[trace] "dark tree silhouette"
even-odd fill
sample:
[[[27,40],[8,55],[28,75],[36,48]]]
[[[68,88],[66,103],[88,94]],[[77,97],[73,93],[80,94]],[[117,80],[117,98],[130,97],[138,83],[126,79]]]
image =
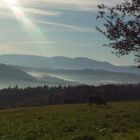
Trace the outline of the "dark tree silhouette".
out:
[[[126,55],[133,53],[135,57],[135,61],[140,65],[140,0],[135,0],[127,1],[127,0],[122,3],[110,8],[104,4],[98,5],[99,10],[99,14],[97,15],[97,19],[99,19],[103,20],[103,28],[97,26],[96,29],[104,35],[110,41],[108,44],[104,44],[104,46],[107,46],[113,48],[114,51],[112,52],[119,56]]]
[[[104,105],[108,102],[105,101],[111,102],[109,101],[140,101],[140,84],[132,85],[113,85],[109,85],[91,86],[86,85],[74,86],[76,87],[71,86],[67,87],[59,87],[61,86],[55,87],[50,87],[46,86],[30,87],[24,89],[20,88],[17,86],[12,88],[12,87],[1,89],[0,90],[0,109],[5,108],[19,107],[32,106],[50,105],[57,104],[70,104],[74,103],[76,104],[85,103],[89,103],[89,105],[92,105],[93,103],[97,105]]]

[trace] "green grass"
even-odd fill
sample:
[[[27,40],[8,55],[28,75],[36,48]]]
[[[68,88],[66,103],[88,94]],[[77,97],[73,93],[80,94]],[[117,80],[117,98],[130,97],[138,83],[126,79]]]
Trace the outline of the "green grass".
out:
[[[140,140],[140,102],[124,102],[122,103],[111,103],[106,107],[97,107],[89,108],[86,104],[80,105],[63,105],[53,106],[39,107],[25,108],[6,110],[0,110],[0,140]]]

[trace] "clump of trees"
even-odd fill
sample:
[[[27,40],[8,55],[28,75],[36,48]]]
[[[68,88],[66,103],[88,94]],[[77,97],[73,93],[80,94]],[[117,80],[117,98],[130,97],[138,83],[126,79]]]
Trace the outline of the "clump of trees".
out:
[[[77,86],[73,87],[73,86],[64,87],[60,86],[56,87],[40,86],[32,88],[29,87],[24,89],[20,88],[17,86],[13,88],[11,88],[11,87],[0,90],[0,108],[7,108],[16,107],[31,106],[50,105],[54,104],[73,103],[87,103],[88,101],[88,97],[92,95],[94,95],[102,98],[106,100],[107,101],[125,101],[136,100],[140,100],[140,84],[136,84],[138,85],[110,85],[92,86],[85,85]]]
[[[97,15],[97,19],[101,19],[103,24],[103,28],[101,27],[96,27],[98,31],[102,33],[110,42],[107,44],[104,45],[113,48],[115,54],[119,55],[117,56],[127,55],[131,53],[133,53],[135,57],[135,61],[140,65],[140,0],[126,0],[126,1],[113,7],[110,7],[104,4],[98,5],[99,10],[99,14]]]

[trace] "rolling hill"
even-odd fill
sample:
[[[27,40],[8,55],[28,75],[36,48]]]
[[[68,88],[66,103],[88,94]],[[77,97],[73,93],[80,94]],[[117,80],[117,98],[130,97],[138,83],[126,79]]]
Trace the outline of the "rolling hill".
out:
[[[12,66],[7,65],[3,64],[0,64],[0,88],[5,88],[9,86],[13,86],[11,87],[18,85],[20,87],[24,87],[36,85],[40,82],[36,79],[36,78],[30,75],[23,71]]]
[[[72,58],[66,57],[59,57],[61,56],[55,57],[47,57],[28,55],[19,55],[14,54],[10,55],[0,55],[0,63],[2,63],[10,65],[15,65],[29,67],[39,68],[44,69],[48,68],[55,69],[72,70],[86,69],[101,70],[116,72],[122,72],[127,73],[140,74],[140,70],[136,68],[129,66],[116,66],[111,64],[107,62],[102,62],[95,60],[87,58],[81,57]]]
[[[4,80],[13,81],[18,81],[16,80],[23,81],[36,81],[36,78],[35,78],[23,71],[12,66],[7,65],[3,64],[0,64],[0,81]]]
[[[115,66],[107,62],[101,62],[87,58],[83,58],[77,57],[78,58],[58,57],[44,57],[28,55],[1,55],[0,58],[0,62],[7,64],[9,64],[5,65],[1,64],[0,69],[0,77],[1,75],[0,81],[5,81],[6,85],[7,84],[13,83],[13,81],[17,81],[15,83],[19,85],[22,85],[24,80],[24,85],[26,82],[26,86],[33,86],[42,85],[46,84],[51,86],[62,85],[69,85],[88,84],[92,85],[92,84],[96,85],[112,83],[115,84],[121,83],[125,84],[132,83],[139,83],[140,81],[140,70],[132,67]],[[8,65],[15,65],[13,66],[8,66]],[[20,83],[22,80],[22,84]]]
[[[64,80],[62,79],[49,76],[46,76],[41,78],[33,76],[32,76],[24,71],[20,69],[13,66],[2,64],[0,64],[0,88],[4,88],[10,86],[14,86],[18,85],[20,87],[24,87],[22,88],[30,86],[31,87],[38,86],[46,84],[49,86],[63,85],[75,85],[79,83]]]

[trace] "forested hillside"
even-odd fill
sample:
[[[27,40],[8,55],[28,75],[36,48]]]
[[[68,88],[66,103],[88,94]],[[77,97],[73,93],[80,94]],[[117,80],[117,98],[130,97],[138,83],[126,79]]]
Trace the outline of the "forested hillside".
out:
[[[68,99],[72,99],[74,103],[87,103],[87,100],[90,95],[95,95],[100,97],[106,100],[107,102],[112,101],[125,101],[140,100],[140,84],[136,84],[138,85],[103,85],[95,87],[96,86],[90,86],[84,85],[72,87],[73,86],[65,87],[60,86],[56,87],[49,87],[47,86],[32,88],[29,87],[24,89],[16,87],[12,88],[8,87],[10,88],[0,90],[0,107],[3,108],[7,108],[25,106],[31,106],[46,105],[59,104],[63,104],[65,99],[70,98]]]

